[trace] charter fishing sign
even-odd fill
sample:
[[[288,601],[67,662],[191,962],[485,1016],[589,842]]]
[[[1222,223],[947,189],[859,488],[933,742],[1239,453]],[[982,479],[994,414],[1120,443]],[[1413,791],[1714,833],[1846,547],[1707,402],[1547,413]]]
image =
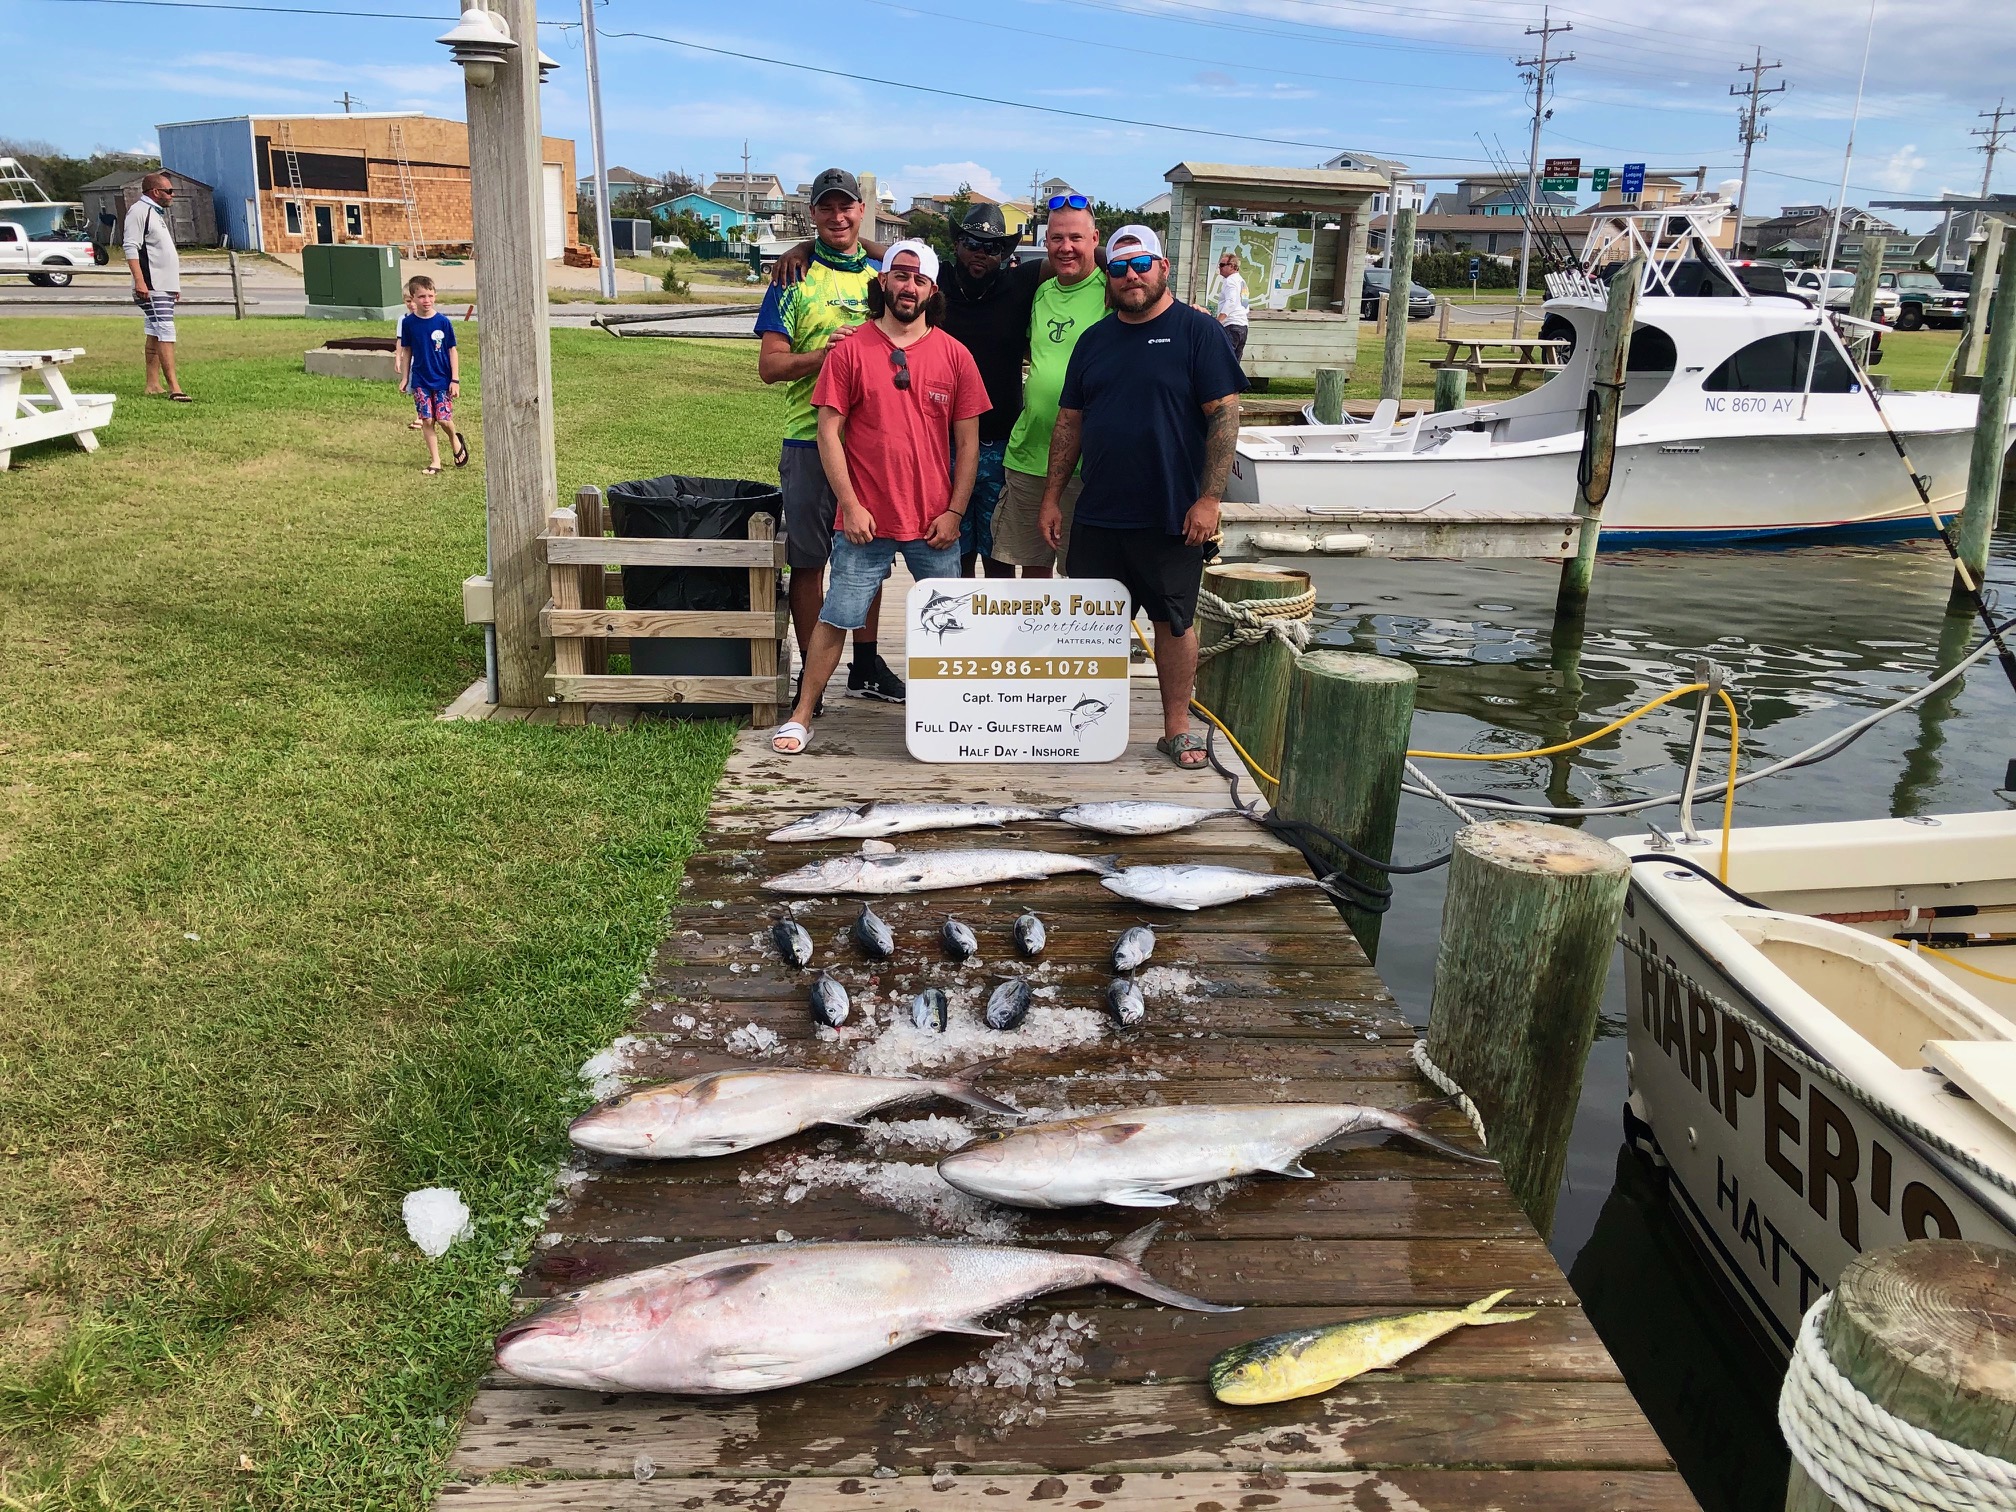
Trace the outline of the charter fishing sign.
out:
[[[1113,579],[986,579],[940,578],[916,582],[908,596],[908,749],[919,760],[934,762],[1092,762],[1113,760],[1123,753],[1129,740],[1129,614],[1125,586]]]

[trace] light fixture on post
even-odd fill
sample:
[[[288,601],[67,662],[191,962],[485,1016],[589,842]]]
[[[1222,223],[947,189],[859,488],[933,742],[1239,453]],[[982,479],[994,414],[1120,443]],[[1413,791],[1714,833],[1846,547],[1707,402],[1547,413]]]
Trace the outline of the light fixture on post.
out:
[[[562,65],[541,50],[537,52],[537,61],[540,83],[543,84],[548,81],[548,76]]]
[[[507,21],[498,13],[470,3],[463,10],[456,26],[436,40],[448,47],[455,62],[463,68],[468,84],[476,88],[487,88],[495,81],[497,66],[507,61],[520,45],[511,37]]]

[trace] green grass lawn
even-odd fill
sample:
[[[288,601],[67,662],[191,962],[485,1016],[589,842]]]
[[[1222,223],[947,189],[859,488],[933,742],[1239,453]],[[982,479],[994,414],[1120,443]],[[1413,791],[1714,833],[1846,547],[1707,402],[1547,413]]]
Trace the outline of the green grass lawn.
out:
[[[626,730],[437,723],[434,714],[480,672],[480,640],[459,622],[459,579],[482,566],[481,466],[423,479],[424,450],[393,387],[305,376],[300,354],[331,332],[322,322],[191,318],[179,323],[188,407],[140,397],[138,328],[114,319],[11,321],[8,345],[87,345],[71,381],[121,398],[95,457],[60,442],[17,451],[0,484],[0,917],[0,1508],[417,1507],[427,1503],[561,1156],[580,1062],[619,1031],[730,742],[727,727],[649,723]],[[561,490],[666,472],[773,477],[779,401],[754,381],[754,346],[553,335]],[[432,1183],[458,1187],[476,1212],[476,1239],[429,1263],[403,1237],[401,1194]],[[464,350],[464,427],[475,430],[480,368],[473,329]]]

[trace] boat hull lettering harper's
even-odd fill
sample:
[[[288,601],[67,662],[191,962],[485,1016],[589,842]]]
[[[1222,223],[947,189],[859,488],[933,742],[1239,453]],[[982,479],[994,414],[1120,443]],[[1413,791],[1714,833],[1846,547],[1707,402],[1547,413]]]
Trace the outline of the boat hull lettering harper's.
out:
[[[1961,1237],[2016,1247],[2016,1197],[1900,1126],[1900,1112],[2009,1178],[2016,1170],[2016,988],[1968,973],[1957,961],[2016,976],[2016,946],[1980,941],[1939,956],[1916,953],[1893,935],[1932,932],[1949,944],[1971,926],[1992,933],[2016,920],[2016,812],[1737,830],[1732,838],[1729,884],[1765,907],[1745,907],[1690,870],[1652,860],[1635,864],[1623,932],[1638,947],[1626,958],[1629,1094],[1625,1125],[1632,1144],[1664,1171],[1674,1208],[1766,1338],[1787,1352],[1804,1313],[1858,1253],[1927,1237]],[[1852,1096],[1774,1049],[1708,997],[1719,999],[1829,1066],[1864,1095]],[[1654,855],[1648,836],[1615,840],[1633,856]],[[1712,865],[1717,835],[1688,858]],[[1707,992],[1693,991],[1657,963],[1668,963]]]

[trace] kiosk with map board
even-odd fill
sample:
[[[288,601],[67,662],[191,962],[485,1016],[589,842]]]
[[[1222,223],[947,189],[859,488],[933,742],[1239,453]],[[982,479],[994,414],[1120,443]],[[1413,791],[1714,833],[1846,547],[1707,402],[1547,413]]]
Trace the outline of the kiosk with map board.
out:
[[[920,580],[907,598],[907,746],[913,758],[931,763],[1110,762],[1125,753],[1129,738],[1130,619],[1127,589],[1113,579],[994,579],[942,578]]]

